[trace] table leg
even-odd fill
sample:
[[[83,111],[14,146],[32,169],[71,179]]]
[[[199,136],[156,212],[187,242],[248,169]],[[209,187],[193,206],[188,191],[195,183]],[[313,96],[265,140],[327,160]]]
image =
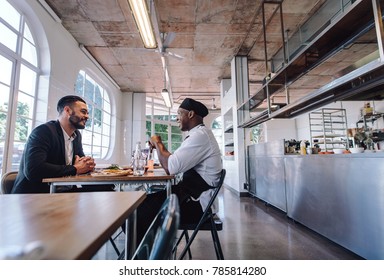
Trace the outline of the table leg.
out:
[[[50,183],[50,193],[55,193],[56,191],[56,187],[55,187],[54,183]]]
[[[114,184],[115,186],[115,191],[119,192],[123,191],[123,187],[121,186],[124,184],[120,183],[116,183]]]
[[[126,260],[131,259],[136,249],[137,236],[136,235],[136,215],[136,209],[129,217],[126,221],[125,226],[125,234],[126,232],[125,241],[125,258]]]
[[[172,189],[171,187],[172,185],[172,181],[170,180],[168,180],[166,184],[166,189],[167,197],[169,197],[171,193]]]

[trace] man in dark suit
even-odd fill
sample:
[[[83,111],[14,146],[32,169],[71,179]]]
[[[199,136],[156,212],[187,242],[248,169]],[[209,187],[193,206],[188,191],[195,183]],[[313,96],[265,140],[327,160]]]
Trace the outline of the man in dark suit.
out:
[[[79,96],[70,95],[62,98],[58,101],[57,108],[59,115],[56,121],[50,121],[35,128],[31,133],[26,144],[23,154],[19,170],[12,193],[44,193],[49,192],[49,185],[41,182],[43,178],[68,176],[87,173],[95,169],[95,163],[93,158],[84,154],[82,146],[82,138],[78,129],[84,129],[89,116],[86,102]],[[81,191],[104,190],[111,190],[112,186],[106,186],[106,189],[101,187],[95,189],[91,186],[85,186],[79,189],[75,186],[68,186],[62,191]]]

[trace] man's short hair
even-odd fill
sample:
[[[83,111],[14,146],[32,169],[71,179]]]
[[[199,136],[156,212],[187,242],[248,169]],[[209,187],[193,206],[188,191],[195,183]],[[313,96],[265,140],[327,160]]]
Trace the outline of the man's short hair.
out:
[[[69,96],[65,96],[60,99],[57,104],[57,110],[59,113],[60,115],[63,111],[65,106],[69,106],[71,107],[75,102],[79,101],[85,104],[87,103],[81,97],[74,95],[67,95]]]

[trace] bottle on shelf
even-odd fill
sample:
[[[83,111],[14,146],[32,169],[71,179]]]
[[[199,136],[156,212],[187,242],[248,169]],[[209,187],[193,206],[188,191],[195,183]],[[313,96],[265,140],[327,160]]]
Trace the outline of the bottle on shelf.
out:
[[[302,155],[306,155],[307,151],[306,153],[306,145],[305,140],[302,140],[300,144],[300,154]]]

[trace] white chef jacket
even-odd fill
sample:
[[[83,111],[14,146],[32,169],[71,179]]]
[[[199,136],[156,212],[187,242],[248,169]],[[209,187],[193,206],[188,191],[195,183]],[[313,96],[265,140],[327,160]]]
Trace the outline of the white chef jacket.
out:
[[[220,173],[222,169],[222,162],[220,150],[217,142],[211,130],[203,125],[198,125],[189,131],[188,135],[179,148],[172,154],[170,156],[168,160],[168,169],[171,174],[178,174],[189,170],[193,168],[206,182],[209,186],[215,186],[218,184],[220,177]],[[210,189],[202,193],[198,199],[204,211],[212,195],[214,190]]]

